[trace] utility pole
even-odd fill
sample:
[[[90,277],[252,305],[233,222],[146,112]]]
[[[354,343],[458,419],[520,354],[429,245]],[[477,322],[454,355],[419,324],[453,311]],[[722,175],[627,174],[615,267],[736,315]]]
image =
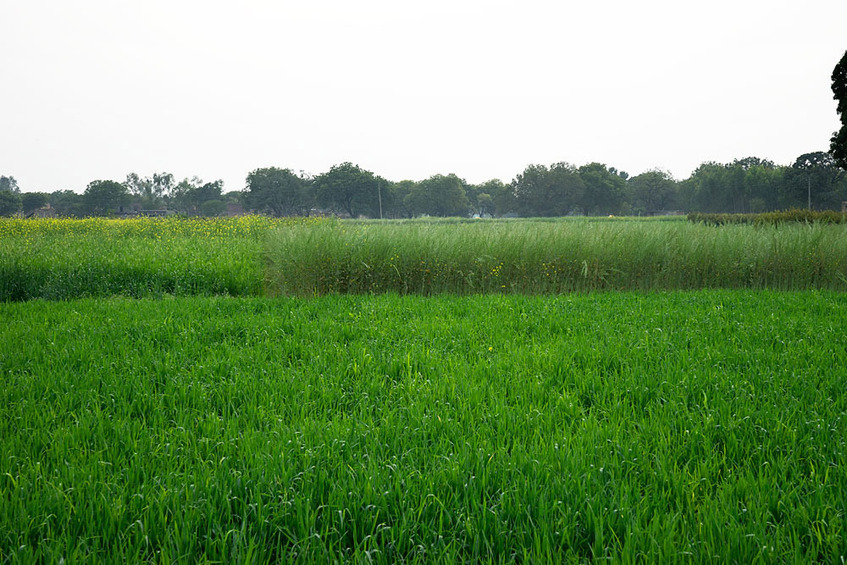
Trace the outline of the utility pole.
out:
[[[380,219],[383,219],[382,201],[381,198],[381,181],[378,181],[378,193],[379,207]]]

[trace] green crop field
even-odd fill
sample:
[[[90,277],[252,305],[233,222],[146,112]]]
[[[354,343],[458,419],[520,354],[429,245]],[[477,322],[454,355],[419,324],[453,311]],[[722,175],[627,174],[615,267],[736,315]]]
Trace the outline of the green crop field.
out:
[[[843,294],[843,228],[838,226],[713,227],[677,222],[360,223],[244,219],[204,223],[0,223],[0,563],[147,562],[163,563],[376,562],[840,562],[847,557],[847,368],[847,294]],[[713,257],[771,265],[770,276],[744,287],[737,278],[692,284],[684,290],[652,289],[645,280],[670,280],[672,269],[653,255],[664,252],[666,257]],[[490,255],[502,263],[499,286],[468,286],[467,265]],[[557,256],[563,271],[573,255],[580,264],[555,284],[543,283],[531,266]],[[291,286],[309,251],[325,264],[299,287]],[[341,281],[372,250],[367,270],[339,286],[315,287],[320,279]],[[592,259],[617,279],[590,287]],[[430,278],[419,278],[417,252],[428,262]],[[639,276],[629,291],[614,270]],[[777,258],[806,258],[790,269]],[[397,279],[375,276],[387,266]],[[99,276],[79,282],[88,267]],[[612,262],[622,248],[633,253]]]

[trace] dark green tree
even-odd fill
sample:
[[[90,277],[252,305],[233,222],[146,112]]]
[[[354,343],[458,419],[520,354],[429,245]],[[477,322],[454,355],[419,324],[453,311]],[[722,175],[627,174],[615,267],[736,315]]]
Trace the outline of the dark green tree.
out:
[[[622,212],[625,198],[627,174],[599,163],[590,163],[579,168],[578,172],[585,186],[584,196],[582,202],[582,207],[587,215],[601,215],[618,214]]]
[[[227,210],[227,204],[222,200],[213,199],[204,201],[200,206],[199,211],[200,215],[208,217],[215,217],[220,216]]]
[[[834,68],[832,75],[832,90],[834,95],[834,99],[838,101],[837,110],[841,123],[841,128],[833,134],[830,144],[830,154],[836,163],[843,169],[847,169],[847,50],[844,55]]]
[[[312,181],[303,174],[295,174],[289,169],[272,167],[257,169],[248,174],[243,197],[246,207],[257,212],[265,212],[278,217],[300,215],[308,215],[312,206],[313,198],[311,190]]]
[[[189,210],[188,202],[189,194],[197,187],[204,183],[199,177],[195,176],[191,178],[185,178],[174,186],[166,198],[166,202],[168,207],[179,212],[188,214]]]
[[[17,182],[15,178],[11,176],[0,176],[0,191],[6,191],[14,193],[19,193],[20,191]]]
[[[689,178],[679,183],[679,204],[686,211],[717,213],[742,213],[770,211],[779,208],[779,196],[782,189],[783,170],[771,161],[754,157],[747,157],[728,164],[722,164],[711,162],[701,164]]]
[[[21,208],[21,198],[19,194],[9,190],[0,190],[0,217],[7,217],[16,214]]]
[[[205,202],[212,200],[222,201],[223,197],[222,191],[224,183],[221,179],[211,182],[205,182],[196,176],[189,179],[184,179],[174,186],[165,199],[170,208],[184,214],[193,215],[203,215],[202,207]]]
[[[28,215],[49,203],[50,197],[49,193],[35,192],[30,193],[20,193],[23,215]]]
[[[749,158],[741,161],[745,174],[744,178],[745,192],[747,199],[747,211],[754,213],[759,213],[778,209],[778,200],[784,174],[784,167],[776,166],[772,161],[756,159],[754,163]]]
[[[349,162],[333,166],[329,171],[318,176],[314,179],[315,195],[318,204],[335,212],[345,213],[353,218],[363,215],[374,217],[380,217],[380,196],[381,190],[384,185],[372,172],[364,170]]]
[[[83,214],[91,216],[107,216],[119,212],[129,201],[129,195],[124,184],[110,180],[95,180],[88,184],[83,194]]]
[[[195,213],[201,215],[205,215],[203,211],[203,205],[209,201],[221,201],[222,197],[222,190],[224,184],[222,180],[215,180],[217,181],[207,182],[200,185],[192,187],[184,197],[188,205],[190,213]]]
[[[135,173],[130,173],[127,177],[124,183],[128,191],[144,209],[160,209],[164,204],[164,199],[171,194],[174,188],[174,178],[172,174],[168,173],[154,173],[152,177],[141,177]]]
[[[526,217],[538,216],[543,217],[554,217],[582,213],[581,203],[585,192],[585,185],[576,168],[567,163],[561,162],[548,167],[543,165],[530,165],[511,182],[510,189],[514,202],[514,211],[521,216]]]
[[[83,196],[71,190],[59,190],[50,194],[50,205],[55,211],[57,215],[67,217],[79,217],[84,215],[84,211]]]
[[[464,186],[464,182],[455,174],[435,175],[417,183],[414,188],[406,198],[406,205],[414,215],[424,215],[444,217],[453,216],[467,216],[470,204]]]
[[[508,189],[504,183],[498,179],[492,179],[478,185],[470,185],[466,188],[471,207],[473,213],[480,216],[494,216],[497,212],[495,201],[498,197]]]
[[[840,210],[841,202],[847,198],[845,191],[845,171],[837,165],[832,155],[823,151],[817,151],[799,156],[792,166],[785,169],[781,197],[781,208],[803,208]]]
[[[678,205],[677,192],[677,183],[668,172],[660,170],[652,170],[628,179],[628,188],[633,209],[637,214],[654,215],[666,211],[675,210]]]
[[[389,218],[411,218],[413,214],[406,204],[406,199],[414,190],[417,184],[414,180],[403,180],[395,182],[386,182],[384,186],[388,189],[383,191],[383,201],[384,217]],[[388,198],[385,197],[387,192]]]

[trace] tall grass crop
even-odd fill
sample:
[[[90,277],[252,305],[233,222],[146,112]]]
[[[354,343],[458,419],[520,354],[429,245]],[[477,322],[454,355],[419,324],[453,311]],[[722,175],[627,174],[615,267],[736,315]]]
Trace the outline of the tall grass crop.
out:
[[[755,226],[731,225],[716,227],[675,220],[597,219],[560,219],[556,220],[359,222],[306,219],[277,220],[247,216],[233,219],[39,220],[0,220],[0,301],[108,296],[217,295],[290,295],[309,296],[337,293],[466,294],[489,293],[553,294],[576,291],[723,288],[847,290],[847,226],[814,224]]]
[[[846,295],[824,292],[703,291],[684,293],[613,293],[551,297],[505,296],[330,296],[313,300],[206,298],[0,303],[0,562],[469,562],[581,562],[599,560],[651,562],[840,562],[847,554],[847,397],[844,393],[847,310]]]
[[[818,288],[847,290],[847,227],[817,224],[766,226],[729,225],[718,228],[682,221],[664,222],[569,220],[561,221],[513,221],[375,223],[325,222],[274,230],[267,239],[267,287],[272,293],[303,295],[386,292],[433,294],[438,293],[550,293],[603,290],[648,290],[722,288],[741,288],[794,290]]]

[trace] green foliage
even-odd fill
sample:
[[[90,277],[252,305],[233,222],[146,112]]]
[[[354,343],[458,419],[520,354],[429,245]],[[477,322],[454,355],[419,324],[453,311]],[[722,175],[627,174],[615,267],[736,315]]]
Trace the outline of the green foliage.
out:
[[[786,173],[784,167],[777,167],[772,162],[753,157],[749,157],[727,164],[705,163],[698,167],[689,179],[682,182],[680,188],[681,203],[686,209],[703,213],[751,213],[776,210],[782,201],[792,201],[786,196],[784,177]]]
[[[702,224],[687,223],[681,218],[677,221],[568,220],[548,221],[495,221],[372,223],[326,222],[283,228],[271,234],[267,242],[267,286],[269,293],[308,296],[338,293],[377,293],[384,292],[433,294],[518,293],[552,293],[605,290],[661,290],[720,287],[790,289],[826,288],[847,291],[847,242],[843,226],[815,224],[765,229],[748,226],[727,226],[719,231]]]
[[[107,216],[112,215],[120,211],[122,207],[128,204],[129,200],[129,195],[125,185],[112,180],[94,180],[86,188],[82,198],[83,210],[83,214],[89,216]]]
[[[357,165],[346,162],[334,166],[327,172],[316,177],[314,181],[316,198],[319,204],[335,211],[345,213],[350,217],[355,218],[364,215],[371,217],[379,217],[379,201],[382,179],[377,178],[373,173],[362,169]]]
[[[227,205],[224,201],[216,199],[207,200],[202,203],[199,210],[200,215],[208,217],[215,217],[220,216],[227,210]]]
[[[17,182],[15,178],[11,176],[0,176],[0,192],[6,192],[19,193],[20,191]]]
[[[789,223],[826,224],[847,224],[847,215],[842,213],[829,210],[819,211],[804,209],[793,209],[789,210],[757,214],[715,214],[693,213],[688,215],[688,221],[712,225],[744,224],[757,225],[773,225]]]
[[[498,202],[509,189],[499,179],[492,179],[479,185],[470,185],[466,190],[472,209],[473,214],[482,217],[492,217],[498,214]]]
[[[21,198],[20,194],[7,190],[0,190],[0,217],[6,217],[14,215],[21,209]]]
[[[426,563],[714,562],[837,563],[847,552],[847,401],[841,357],[847,346],[847,300],[842,293],[701,292],[543,297],[327,297],[313,300],[193,298],[0,304],[0,451],[0,562],[229,563],[327,562]]]
[[[652,215],[658,214],[676,209],[678,205],[676,190],[676,183],[668,171],[654,170],[640,174],[629,179],[627,188],[631,196],[630,200],[634,213]]]
[[[312,197],[310,191],[311,181],[304,176],[295,174],[289,169],[272,167],[256,169],[247,176],[244,194],[245,204],[249,209],[259,212],[267,212],[277,217],[299,215],[308,215],[312,204]]]
[[[64,217],[82,217],[84,214],[83,209],[84,205],[83,200],[83,196],[71,190],[59,190],[50,194],[50,205],[56,211],[57,215]]]
[[[176,295],[257,295],[262,293],[262,240],[271,227],[280,224],[266,218],[244,217],[231,219],[137,219],[111,220],[96,218],[84,220],[7,220],[0,222],[0,301],[43,299],[65,300],[80,297],[98,297],[119,295],[133,297]]]
[[[160,209],[164,204],[165,198],[170,197],[174,191],[175,188],[173,175],[169,173],[154,173],[152,177],[141,178],[137,173],[130,173],[127,178],[124,184],[131,195],[136,198],[142,209]]]
[[[28,215],[49,203],[50,195],[46,193],[35,192],[33,193],[20,193],[21,203],[21,207],[24,215]]]
[[[589,215],[617,215],[623,212],[623,205],[626,199],[626,173],[617,172],[614,168],[610,169],[599,163],[590,163],[579,168],[578,172],[585,185],[585,196],[583,202],[584,211]]]
[[[847,199],[847,183],[845,183],[845,171],[836,165],[832,157],[826,152],[819,151],[799,156],[791,167],[785,170],[783,207],[805,207],[815,209],[830,209],[839,210],[843,200]]]
[[[467,216],[470,205],[462,180],[454,174],[446,175],[435,175],[416,184],[405,199],[405,203],[412,215],[426,215],[442,217],[457,216]]]
[[[542,165],[529,165],[509,186],[513,198],[514,210],[518,215],[525,217],[558,217],[582,212],[581,204],[585,189],[585,184],[574,167],[567,163],[556,163],[549,167]]]
[[[847,290],[847,243],[843,225],[827,225],[818,220],[810,224],[711,227],[703,223],[685,222],[683,218],[627,219],[385,221],[360,222],[313,219],[274,220],[258,216],[228,219],[177,218],[121,220],[3,220],[0,225],[0,300],[67,299],[83,296],[148,296],[204,294],[255,295],[264,293],[312,296],[317,294],[394,292],[404,294],[552,293],[625,289],[662,290],[712,287]]]

